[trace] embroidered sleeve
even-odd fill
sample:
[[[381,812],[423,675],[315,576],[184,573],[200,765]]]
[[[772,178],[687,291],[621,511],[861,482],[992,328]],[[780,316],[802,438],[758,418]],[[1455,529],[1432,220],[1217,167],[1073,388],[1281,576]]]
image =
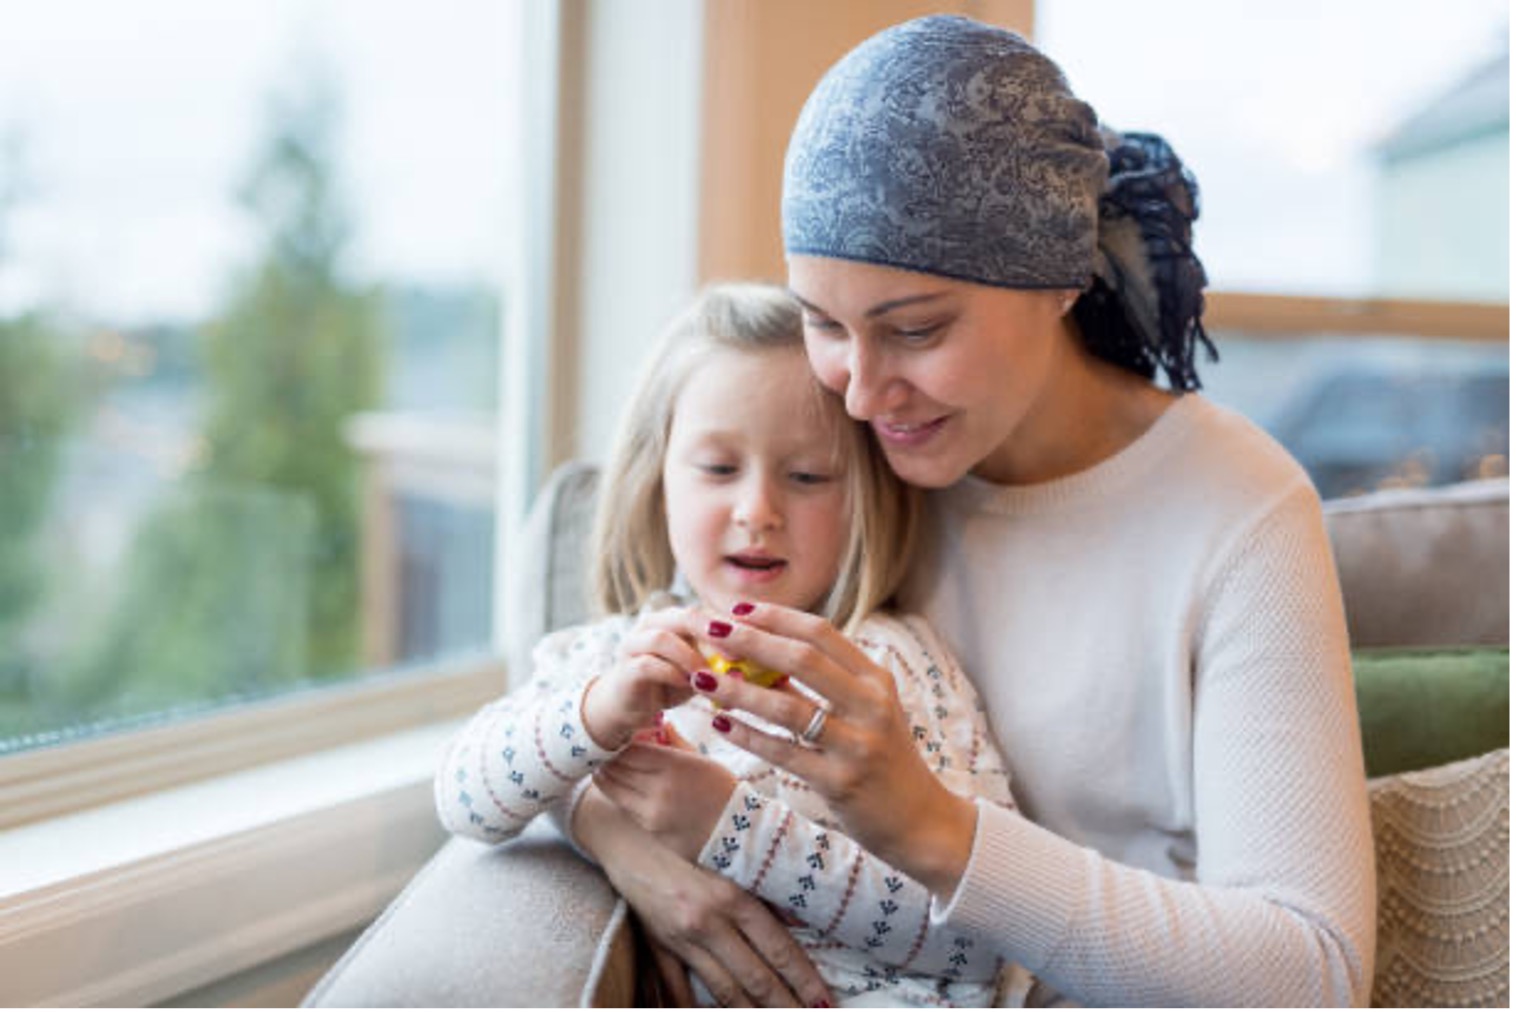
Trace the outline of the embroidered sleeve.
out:
[[[548,636],[533,655],[537,665],[532,684],[484,707],[450,742],[434,783],[436,807],[443,825],[449,832],[492,843],[514,838],[538,814],[567,799],[576,786],[599,765],[617,753],[598,747],[582,725],[581,704],[585,689],[613,654],[616,635],[608,636],[603,623]]]
[[[925,618],[911,615],[885,622],[878,620],[869,628],[873,635],[859,643],[873,658],[893,673],[899,697],[911,726],[913,738],[929,767],[949,788],[962,795],[987,800],[1005,808],[1015,810],[1010,773],[990,731],[984,704],[957,660]]]
[[[866,953],[883,964],[950,979],[989,980],[998,970],[1000,961],[989,946],[978,944],[972,936],[947,926],[930,924],[930,895],[925,887],[881,861],[842,833],[807,818],[782,801],[762,795],[744,783],[735,788],[698,862],[720,873],[790,916],[832,939]]]

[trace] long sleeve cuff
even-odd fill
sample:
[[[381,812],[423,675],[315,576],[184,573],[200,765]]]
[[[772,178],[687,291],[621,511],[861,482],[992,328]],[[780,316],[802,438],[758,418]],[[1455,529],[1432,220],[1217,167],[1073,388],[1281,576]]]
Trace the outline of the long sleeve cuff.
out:
[[[1007,959],[1023,964],[1035,973],[1056,953],[1077,913],[1077,907],[1098,856],[1034,824],[1019,813],[980,799],[977,829],[969,862],[954,894],[945,905],[934,897],[931,910],[933,924],[949,923],[987,939],[994,939]]]

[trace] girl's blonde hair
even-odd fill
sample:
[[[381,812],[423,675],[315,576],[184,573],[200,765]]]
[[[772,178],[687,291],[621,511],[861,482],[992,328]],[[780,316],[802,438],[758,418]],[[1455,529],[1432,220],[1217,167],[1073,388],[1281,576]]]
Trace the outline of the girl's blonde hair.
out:
[[[612,455],[602,475],[591,545],[591,583],[597,607],[608,613],[634,613],[656,593],[668,590],[676,574],[666,517],[662,475],[675,405],[692,372],[716,349],[756,353],[780,350],[804,353],[801,307],[783,288],[744,282],[707,286],[662,335],[621,424]],[[814,380],[818,411],[834,413],[843,437],[838,450],[846,478],[851,523],[838,578],[820,613],[844,631],[854,630],[862,619],[891,600],[909,568],[920,522],[920,492],[896,478],[870,432],[846,415],[841,399]]]

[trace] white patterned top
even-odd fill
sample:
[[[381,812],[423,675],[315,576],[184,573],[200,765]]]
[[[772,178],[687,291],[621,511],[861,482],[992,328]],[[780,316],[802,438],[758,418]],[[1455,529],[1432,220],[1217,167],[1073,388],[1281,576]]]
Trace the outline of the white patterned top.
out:
[[[1001,987],[1021,991],[1026,982],[973,933],[931,923],[931,895],[923,886],[879,860],[844,834],[824,801],[801,781],[736,748],[710,726],[714,708],[701,696],[667,712],[666,719],[692,745],[730,770],[739,780],[699,857],[699,863],[724,875],[781,912],[843,1004],[989,1005],[1005,998]],[[438,812],[447,830],[492,843],[515,836],[537,814],[555,807],[564,816],[596,767],[614,755],[592,742],[580,719],[580,701],[588,682],[608,670],[633,619],[617,616],[549,635],[537,646],[533,683],[483,708],[451,743],[435,781]],[[854,640],[875,662],[891,671],[923,757],[952,790],[1013,811],[1008,772],[989,733],[979,696],[928,623],[918,616],[875,616],[864,623]]]

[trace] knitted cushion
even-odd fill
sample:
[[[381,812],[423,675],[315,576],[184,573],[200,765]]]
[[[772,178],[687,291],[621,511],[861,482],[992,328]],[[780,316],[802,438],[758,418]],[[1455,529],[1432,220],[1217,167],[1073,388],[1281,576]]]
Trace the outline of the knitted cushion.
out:
[[[1509,650],[1498,648],[1380,650],[1354,651],[1353,664],[1366,767],[1370,777],[1427,768],[1482,754],[1509,745]]]
[[[1504,748],[1474,759],[1369,782],[1378,876],[1378,950],[1371,1004],[1382,1007],[1509,1006],[1509,752]]]

